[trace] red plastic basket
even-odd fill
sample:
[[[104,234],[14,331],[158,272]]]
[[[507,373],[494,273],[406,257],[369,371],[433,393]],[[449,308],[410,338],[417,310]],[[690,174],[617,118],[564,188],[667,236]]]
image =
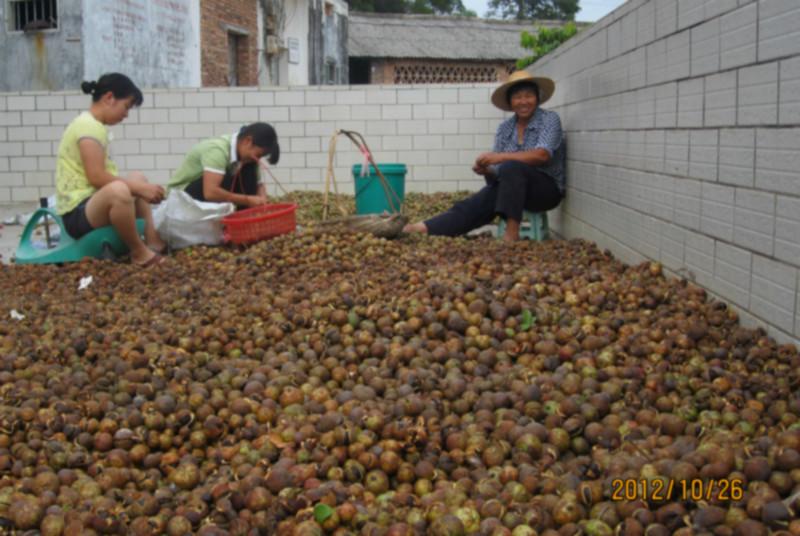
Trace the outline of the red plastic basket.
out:
[[[249,243],[293,232],[296,227],[296,204],[284,203],[280,204],[269,204],[238,211],[221,219],[224,227],[223,234],[225,240],[237,244]]]

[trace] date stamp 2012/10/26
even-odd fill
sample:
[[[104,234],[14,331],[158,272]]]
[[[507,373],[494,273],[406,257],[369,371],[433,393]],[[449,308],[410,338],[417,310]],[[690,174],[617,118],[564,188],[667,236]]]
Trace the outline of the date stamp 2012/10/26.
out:
[[[744,485],[742,480],[736,479],[698,479],[676,480],[664,478],[659,478],[643,479],[615,479],[611,481],[611,501],[631,501],[640,500],[656,502],[669,500],[692,501],[709,501],[713,499],[721,501],[736,501],[741,500],[744,494]]]

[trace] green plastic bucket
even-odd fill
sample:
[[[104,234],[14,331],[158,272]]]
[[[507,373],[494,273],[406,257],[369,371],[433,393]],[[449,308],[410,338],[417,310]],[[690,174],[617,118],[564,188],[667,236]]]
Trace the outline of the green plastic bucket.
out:
[[[362,164],[353,165],[352,171],[355,182],[355,197],[356,213],[360,215],[367,214],[379,214],[385,211],[390,213],[399,211],[400,205],[404,199],[404,186],[407,169],[405,164],[397,163],[377,164],[396,196],[396,198],[389,192],[390,202],[379,177],[373,166],[369,165],[369,173],[363,177],[361,176]]]

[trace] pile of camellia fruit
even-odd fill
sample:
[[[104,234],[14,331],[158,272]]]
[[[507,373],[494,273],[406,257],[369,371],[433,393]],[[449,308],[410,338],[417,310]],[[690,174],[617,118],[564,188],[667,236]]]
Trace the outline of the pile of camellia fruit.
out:
[[[7,532],[47,536],[103,534],[426,535],[723,535],[800,534],[796,513],[800,488],[800,358],[794,346],[778,345],[762,331],[740,327],[736,313],[690,282],[666,276],[657,262],[628,267],[589,242],[578,240],[508,245],[492,238],[452,239],[415,236],[389,241],[366,235],[325,233],[307,227],[304,233],[284,236],[246,248],[194,248],[174,254],[163,265],[142,270],[124,263],[88,261],[62,266],[1,266],[0,273],[0,522]],[[91,284],[79,290],[80,280],[90,274]]]

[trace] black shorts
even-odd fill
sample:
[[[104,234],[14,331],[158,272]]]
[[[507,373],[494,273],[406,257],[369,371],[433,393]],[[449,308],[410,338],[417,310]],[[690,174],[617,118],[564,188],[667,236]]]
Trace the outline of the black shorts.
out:
[[[78,239],[92,231],[95,228],[90,224],[86,215],[86,205],[91,197],[87,197],[77,207],[61,216],[67,233],[74,239]]]

